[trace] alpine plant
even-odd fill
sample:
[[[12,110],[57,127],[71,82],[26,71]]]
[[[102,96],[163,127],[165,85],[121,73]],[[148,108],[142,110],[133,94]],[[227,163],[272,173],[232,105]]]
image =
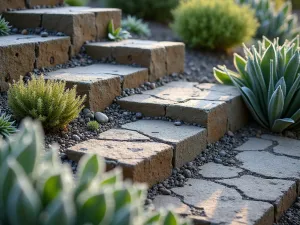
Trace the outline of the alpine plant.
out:
[[[0,115],[0,137],[3,136],[1,137],[6,137],[6,138],[11,134],[15,132],[16,132],[16,127],[14,125],[15,121],[11,121],[11,116],[5,114],[1,114],[3,115]]]
[[[27,118],[22,124],[19,132],[13,137],[0,143],[0,224],[5,225],[123,225],[189,225],[188,221],[181,219],[170,211],[151,212],[144,209],[144,204],[146,193],[145,185],[123,182],[120,168],[105,173],[105,161],[97,155],[86,155],[80,160],[76,179],[74,179],[72,171],[68,165],[61,163],[58,156],[58,149],[54,146],[45,152],[43,131],[39,122],[35,122]]]
[[[9,34],[10,32],[11,27],[7,21],[0,15],[0,36],[4,36]]]
[[[258,41],[258,47],[248,48],[244,45],[245,59],[236,53],[234,56],[234,62],[237,72],[232,71],[223,66],[219,66],[219,69],[214,68],[214,74],[216,79],[221,83],[229,85],[235,85],[240,91],[245,102],[256,121],[265,128],[268,128],[275,132],[281,132],[287,129],[300,130],[300,62],[299,35],[291,41],[287,41],[281,46],[276,38],[273,42],[264,37],[262,42]]]
[[[265,36],[270,39],[273,39],[278,37],[281,44],[287,39],[293,39],[299,34],[300,30],[298,27],[298,18],[296,14],[292,14],[292,5],[290,1],[285,2],[277,11],[275,3],[271,0],[236,0],[237,3],[250,5],[251,8],[255,11],[256,17],[260,24],[259,28],[257,29],[256,36],[259,39]]]

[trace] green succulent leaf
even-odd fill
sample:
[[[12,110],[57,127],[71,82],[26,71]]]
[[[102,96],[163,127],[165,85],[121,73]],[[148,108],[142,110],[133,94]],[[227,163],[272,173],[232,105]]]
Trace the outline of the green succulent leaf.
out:
[[[280,118],[282,115],[284,104],[284,95],[281,86],[278,86],[274,93],[272,95],[269,103],[268,110],[269,123],[273,125],[275,120],[280,119]]]
[[[228,74],[225,72],[216,68],[212,69],[214,70],[214,75],[216,79],[216,80],[223,84],[227,85],[231,85],[233,84]]]
[[[290,125],[294,124],[294,120],[293,120],[289,118],[285,118],[283,119],[279,119],[275,120],[275,121],[272,127],[272,131],[281,133],[283,131],[289,127]]]

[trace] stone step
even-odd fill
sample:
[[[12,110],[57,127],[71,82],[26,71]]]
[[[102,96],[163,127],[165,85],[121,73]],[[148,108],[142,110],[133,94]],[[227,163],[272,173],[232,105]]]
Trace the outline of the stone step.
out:
[[[134,88],[139,86],[147,81],[148,75],[148,70],[145,68],[140,68],[127,66],[123,65],[101,64],[94,64],[90,66],[70,68],[66,69],[62,69],[46,74],[45,78],[48,79],[62,80],[66,81],[68,87],[72,87],[73,85],[77,85],[77,93],[80,95],[87,95],[86,106],[90,108],[95,111],[101,111],[111,104],[116,97],[121,95],[122,89],[129,88]]]
[[[87,41],[93,41],[105,38],[107,37],[107,25],[112,18],[116,27],[120,26],[121,18],[121,10],[117,9],[105,8],[74,7],[73,7],[62,7],[58,8],[32,9],[6,12],[3,15],[8,22],[16,28],[33,28],[42,27],[50,31],[62,32],[68,36],[70,36],[72,41],[72,55],[78,53],[83,44]]]
[[[199,176],[194,179],[189,179],[183,187],[177,187],[170,189],[171,196],[157,195],[153,202],[156,209],[165,208],[169,206],[174,207],[176,212],[193,220],[195,225],[216,224],[230,225],[235,224],[260,225],[269,225],[276,224],[284,214],[293,204],[300,195],[300,153],[300,141],[284,137],[269,135],[262,135],[261,138],[253,137],[237,148],[228,150],[237,153],[235,157],[240,163],[234,166],[227,166],[210,162],[199,167]]]
[[[64,0],[1,0],[0,9],[0,13],[9,9],[22,9],[27,8],[25,7],[31,8],[39,6],[55,6],[62,5],[64,2]]]
[[[149,80],[154,81],[161,77],[175,73],[180,73],[184,71],[185,47],[183,43],[177,42],[162,42],[142,40],[137,40],[131,39],[118,42],[102,42],[90,43],[85,45],[87,53],[93,58],[99,60],[112,60],[118,63],[123,64],[135,64],[140,65],[149,69]]]
[[[12,35],[8,36],[4,36],[0,37],[0,91],[8,91],[8,84],[15,80],[19,80],[20,76],[25,76],[28,72],[32,72],[35,68],[50,67],[67,62],[69,60],[69,56],[68,52],[71,44],[69,37],[43,37],[32,35]]]
[[[140,112],[147,116],[161,117],[166,116],[177,120],[181,120],[186,122],[199,124],[207,128],[208,143],[213,143],[220,139],[228,130],[233,131],[241,128],[247,124],[248,118],[248,113],[242,99],[241,95],[235,87],[207,83],[202,84],[180,81],[168,83],[164,86],[145,92],[141,95],[137,95],[131,96],[118,100],[118,104],[123,108],[135,112]]]
[[[69,148],[66,153],[71,160],[78,161],[85,154],[94,153],[98,154],[108,160],[107,163],[108,170],[117,165],[122,167],[125,178],[129,178],[136,182],[145,182],[151,185],[163,180],[170,176],[173,166],[180,166],[196,157],[205,147],[206,130],[202,128],[198,127],[184,125],[180,126],[176,126],[171,122],[155,120],[143,120],[127,124],[118,129],[112,129],[100,134],[98,139],[85,141]]]

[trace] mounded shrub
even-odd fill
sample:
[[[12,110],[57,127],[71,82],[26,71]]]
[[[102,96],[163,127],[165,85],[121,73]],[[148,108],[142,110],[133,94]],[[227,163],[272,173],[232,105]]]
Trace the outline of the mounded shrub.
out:
[[[245,47],[244,51],[247,57],[244,58],[235,53],[234,62],[237,72],[231,71],[224,66],[214,69],[214,73],[217,80],[224,84],[235,85],[240,91],[245,102],[254,118],[262,127],[267,128],[275,132],[281,132],[288,129],[300,130],[300,59],[299,36],[289,43],[288,41],[282,46],[278,44],[278,40],[271,41],[264,37],[263,42],[258,42],[258,48],[253,47],[249,49]]]
[[[286,2],[280,7],[278,11],[277,11],[275,3],[271,0],[236,0],[237,3],[245,5],[249,5],[255,11],[256,17],[259,21],[260,25],[256,33],[256,37],[260,39],[264,36],[270,39],[279,38],[280,43],[283,44],[286,39],[292,39],[297,36],[300,32],[300,28],[298,28],[298,17],[294,14],[292,14],[292,5],[290,1]]]
[[[10,87],[8,93],[8,104],[17,120],[20,120],[26,117],[30,117],[41,121],[45,130],[53,130],[66,127],[71,121],[78,117],[78,115],[82,109],[85,97],[76,96],[76,86],[71,89],[66,89],[66,83],[62,81],[55,81],[51,80],[45,81],[43,76],[37,77],[39,78],[33,77],[26,85],[20,78],[20,81],[13,83]]]
[[[188,1],[182,1],[177,9],[175,9],[173,13],[174,17],[174,22],[172,25],[173,30],[182,38],[185,43],[192,47],[197,48],[199,47],[213,49],[228,49],[247,41],[255,34],[258,25],[253,12],[248,6],[241,6],[230,0],[190,0]]]
[[[144,210],[144,204],[146,193],[145,185],[137,184],[133,185],[122,180],[122,173],[119,168],[109,172],[105,172],[105,161],[96,155],[88,155],[83,157],[79,163],[77,176],[74,180],[70,166],[61,163],[58,157],[57,149],[53,148],[44,153],[44,139],[42,130],[40,124],[27,118],[22,124],[20,132],[11,139],[0,144],[0,224],[11,225],[102,225],[188,225],[190,222],[180,219],[170,211],[156,212],[152,212]]]
[[[120,8],[126,14],[134,15],[140,18],[162,22],[164,22],[169,21],[172,17],[171,11],[178,5],[179,1],[180,0],[107,0],[107,4],[109,7]]]
[[[99,123],[96,121],[91,121],[87,123],[87,126],[88,130],[93,131],[95,131],[99,129],[100,127]]]

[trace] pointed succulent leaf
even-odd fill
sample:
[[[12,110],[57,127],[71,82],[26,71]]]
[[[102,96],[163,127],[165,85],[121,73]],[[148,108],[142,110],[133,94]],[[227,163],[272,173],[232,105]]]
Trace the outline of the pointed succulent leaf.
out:
[[[214,75],[217,81],[220,83],[227,85],[231,85],[233,84],[228,74],[225,72],[216,68],[212,69],[214,70]]]
[[[282,118],[284,119],[279,119],[275,120],[275,121],[271,129],[273,132],[277,132],[281,133],[282,132],[286,129],[293,124],[294,124],[294,120],[290,118]]]
[[[268,112],[269,122],[271,126],[273,125],[275,120],[280,119],[280,118],[282,115],[284,103],[284,97],[283,93],[282,88],[280,85],[274,92],[271,97],[268,108]]]
[[[300,74],[298,74],[296,79],[289,91],[285,99],[284,108],[284,115],[290,106],[290,104],[296,92],[300,87]]]
[[[273,60],[275,65],[273,66],[276,66],[276,62],[275,62],[277,57],[275,48],[273,44],[271,44],[267,49],[266,51],[262,57],[261,68],[263,75],[265,79],[267,86],[270,79],[270,60]]]
[[[115,31],[114,26],[113,20],[110,20],[108,27],[108,33],[114,34]]]
[[[128,205],[127,205],[123,207],[116,212],[114,217],[113,217],[111,222],[110,225],[131,225],[132,223],[133,218],[132,217],[132,206]]]
[[[242,79],[248,80],[247,79],[246,66],[247,61],[242,57],[239,55],[235,53],[234,56],[234,63],[235,67],[240,74]]]
[[[281,77],[280,79],[275,86],[275,91],[280,85],[282,90],[284,96],[286,96],[286,93],[287,89],[284,77]]]
[[[286,81],[287,89],[289,90],[292,86],[298,73],[300,72],[299,67],[300,69],[300,56],[299,51],[296,51],[296,52],[292,57],[288,63],[285,70],[284,75],[284,77]]]
[[[176,225],[178,222],[178,218],[170,211],[169,211],[166,216],[163,223],[165,225],[174,225],[172,224]]]

